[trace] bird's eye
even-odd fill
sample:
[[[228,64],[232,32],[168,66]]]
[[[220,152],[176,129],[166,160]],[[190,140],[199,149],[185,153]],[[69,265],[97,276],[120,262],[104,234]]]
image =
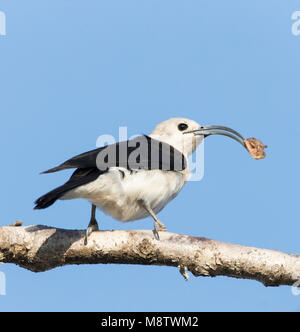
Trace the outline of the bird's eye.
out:
[[[188,125],[184,123],[180,123],[178,126],[178,129],[181,131],[183,131],[187,129],[188,127]]]

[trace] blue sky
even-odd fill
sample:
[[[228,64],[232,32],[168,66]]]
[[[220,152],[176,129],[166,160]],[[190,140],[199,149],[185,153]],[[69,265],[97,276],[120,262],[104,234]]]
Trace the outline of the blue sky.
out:
[[[71,229],[85,229],[91,208],[87,202],[79,200],[59,202],[47,210],[33,211],[33,202],[37,197],[65,181],[70,172],[42,176],[38,173],[79,153],[95,148],[98,136],[104,134],[117,135],[119,126],[127,126],[129,134],[149,133],[158,122],[176,116],[188,117],[202,124],[220,124],[230,126],[247,136],[260,138],[269,146],[266,160],[255,161],[234,141],[218,136],[208,138],[205,147],[205,176],[201,182],[189,182],[179,195],[159,215],[169,231],[292,253],[300,253],[299,238],[299,124],[300,120],[299,73],[300,36],[291,34],[292,13],[300,9],[299,1],[237,1],[120,0],[106,1],[29,0],[25,1],[1,0],[0,7],[7,17],[7,35],[0,37],[0,102],[1,194],[0,225],[6,225],[16,220],[23,220],[25,225],[40,224]],[[257,282],[224,277],[210,278],[192,278],[186,283],[176,269],[167,267],[104,265],[67,266],[41,273],[33,273],[10,264],[0,265],[7,278],[7,296],[0,296],[0,311],[272,311],[300,311],[300,296],[293,296],[290,287],[266,288]],[[102,229],[151,229],[153,224],[150,218],[123,225],[98,211],[97,216]]]

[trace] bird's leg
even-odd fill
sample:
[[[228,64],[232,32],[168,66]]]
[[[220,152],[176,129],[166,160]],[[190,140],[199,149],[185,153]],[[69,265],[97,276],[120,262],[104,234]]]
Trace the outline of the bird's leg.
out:
[[[93,204],[92,203],[91,218],[88,227],[86,231],[84,242],[85,245],[87,245],[87,239],[90,234],[94,231],[98,231],[99,229],[97,221],[95,217],[96,211],[96,206]]]
[[[155,214],[154,212],[148,203],[142,200],[141,203],[145,210],[151,215],[154,220],[154,228],[153,232],[156,239],[159,240],[159,231],[165,231],[167,230],[165,226],[158,218]]]

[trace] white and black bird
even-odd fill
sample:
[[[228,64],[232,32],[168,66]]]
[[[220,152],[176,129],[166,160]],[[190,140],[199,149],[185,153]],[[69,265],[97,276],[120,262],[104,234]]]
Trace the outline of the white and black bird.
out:
[[[228,136],[236,140],[244,146],[242,135],[230,128],[222,126],[201,126],[194,121],[183,118],[172,118],[158,124],[149,136],[140,136],[134,139],[106,146],[75,156],[58,166],[42,173],[50,173],[66,169],[76,169],[69,180],[61,186],[53,190],[36,200],[34,209],[43,209],[49,207],[57,200],[81,198],[91,201],[92,207],[91,218],[86,232],[85,243],[91,232],[98,230],[98,224],[95,217],[96,207],[118,220],[125,222],[141,219],[150,216],[154,219],[154,236],[159,239],[158,232],[167,230],[164,224],[158,219],[157,215],[171,200],[175,198],[191,175],[188,166],[188,158],[205,137],[216,134]]]

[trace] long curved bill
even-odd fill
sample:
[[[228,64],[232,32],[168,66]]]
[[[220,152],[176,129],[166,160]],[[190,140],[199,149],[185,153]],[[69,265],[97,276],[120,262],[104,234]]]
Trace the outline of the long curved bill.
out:
[[[216,125],[210,125],[208,126],[201,126],[199,129],[191,131],[187,132],[189,133],[194,133],[194,135],[202,135],[205,137],[212,135],[220,135],[227,136],[235,140],[241,144],[242,146],[246,148],[245,143],[244,144],[245,139],[240,133],[228,127]]]

